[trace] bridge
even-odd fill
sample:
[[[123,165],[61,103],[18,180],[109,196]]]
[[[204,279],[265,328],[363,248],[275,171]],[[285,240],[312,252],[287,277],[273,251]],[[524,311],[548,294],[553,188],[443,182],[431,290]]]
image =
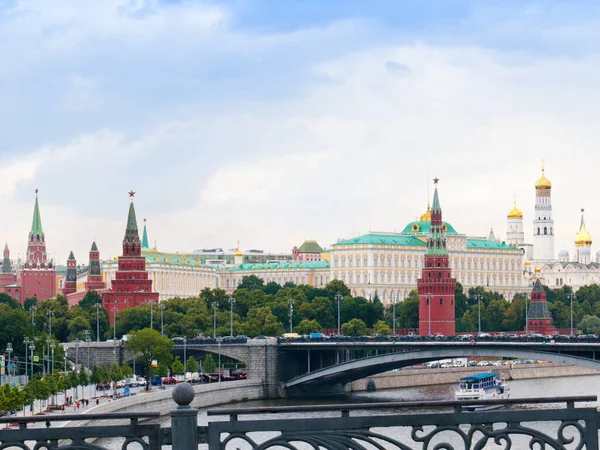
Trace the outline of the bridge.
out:
[[[249,339],[242,343],[190,340],[185,344],[176,341],[172,351],[182,358],[194,355],[199,360],[209,353],[223,356],[245,363],[249,379],[263,379],[266,397],[276,398],[282,395],[301,395],[306,392],[312,393],[342,391],[346,383],[383,372],[435,360],[468,357],[502,357],[543,360],[586,367],[600,370],[600,342],[534,342],[506,341],[478,342],[474,345],[464,341],[392,341],[323,339],[314,341],[263,339]],[[131,355],[123,350],[122,345],[118,343],[90,343],[90,366],[100,363],[110,363],[115,359],[120,362],[131,360]],[[70,346],[68,350],[69,357],[73,362],[78,357],[80,363],[87,364],[87,346],[82,346],[77,349]]]

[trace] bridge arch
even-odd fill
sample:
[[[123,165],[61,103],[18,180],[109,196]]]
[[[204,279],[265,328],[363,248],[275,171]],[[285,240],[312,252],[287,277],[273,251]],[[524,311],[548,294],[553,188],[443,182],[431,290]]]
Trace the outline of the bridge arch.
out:
[[[447,348],[437,348],[391,353],[359,359],[338,364],[290,379],[285,384],[286,389],[295,388],[305,389],[315,386],[332,385],[346,383],[391,370],[437,360],[468,357],[505,357],[542,360],[581,366],[600,370],[600,361],[566,354],[536,350],[511,348],[509,349],[477,344],[478,345],[459,346]]]

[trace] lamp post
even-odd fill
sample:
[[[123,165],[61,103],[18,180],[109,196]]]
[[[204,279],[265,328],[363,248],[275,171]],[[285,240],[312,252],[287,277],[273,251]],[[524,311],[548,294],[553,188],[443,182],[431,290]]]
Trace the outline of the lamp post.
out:
[[[574,334],[573,315],[573,300],[576,299],[576,295],[573,293],[571,293],[567,295],[567,299],[568,297],[570,301],[570,335],[573,336]]]
[[[74,342],[74,345],[76,349],[76,358],[75,367],[77,371],[79,369],[78,362],[78,350],[80,343],[80,342],[77,338]]]
[[[165,307],[164,304],[160,303],[159,306],[160,311],[161,315],[161,335],[164,336],[164,311]]]
[[[31,379],[33,379],[33,375],[34,367],[33,365],[34,361],[34,356],[33,354],[35,349],[35,345],[33,341],[31,341],[29,347],[31,359]]]
[[[340,294],[338,292],[335,296],[335,300],[337,301],[337,333],[339,337],[341,334],[341,301],[344,297]]]
[[[187,337],[184,336],[183,340],[184,346],[184,363],[183,361],[184,367],[184,382],[187,371]]]
[[[47,314],[49,319],[49,335],[52,336],[52,321],[53,311],[49,310]]]
[[[112,308],[113,314],[113,341],[116,341],[116,314],[117,308],[115,307]]]
[[[34,315],[36,308],[36,306],[35,305],[31,305],[30,309],[31,313],[31,322],[34,327],[35,325]]]
[[[151,314],[150,321],[150,328],[153,329],[153,307],[154,301],[152,301],[148,302],[150,303]]]
[[[221,383],[222,374],[221,365],[221,355],[220,351],[221,343],[222,339],[220,338],[218,341],[219,352],[218,355],[218,380],[219,386]]]
[[[481,330],[481,301],[483,298],[484,297],[480,294],[476,294],[472,297],[477,300],[478,304],[478,334],[480,335],[482,331]]]
[[[90,330],[84,330],[83,332],[85,336],[85,341],[87,344],[87,367],[89,370],[90,366]]]
[[[289,305],[289,315],[290,329],[290,333],[294,332],[293,331],[293,318],[294,304],[293,299],[289,299],[288,303]]]
[[[54,353],[56,346],[55,342],[53,340],[50,344],[51,354],[51,365],[50,365],[52,375],[54,372]]]
[[[51,344],[55,343],[51,337],[48,337],[46,340],[47,345],[48,343],[47,360],[47,372],[50,373],[51,373]]]
[[[235,303],[235,298],[232,296],[229,297],[230,309],[230,337],[233,337],[233,307]]]
[[[217,339],[216,338],[216,314],[218,302],[217,301],[213,301],[212,303],[213,309],[213,338]]]
[[[8,367],[7,365],[8,373],[8,382],[10,386],[11,380],[11,353],[13,352],[12,343],[7,343],[6,352],[8,355]]]
[[[528,335],[528,301],[529,295],[528,293],[524,293],[525,301],[525,316],[526,324],[525,328],[526,336]]]
[[[428,335],[431,336],[431,296],[429,292],[427,295],[428,317]]]
[[[25,337],[23,341],[23,342],[25,346],[25,374],[27,377],[28,367],[28,348],[29,344],[34,343],[27,337]]]
[[[67,369],[67,356],[65,352],[64,359],[64,371],[66,375]]]
[[[95,304],[96,312],[96,330],[97,334],[96,339],[97,342],[100,342],[99,333],[99,310],[101,306],[101,304],[102,303],[98,302]]]
[[[396,303],[398,299],[399,295],[399,291],[393,298],[393,335],[396,335]]]

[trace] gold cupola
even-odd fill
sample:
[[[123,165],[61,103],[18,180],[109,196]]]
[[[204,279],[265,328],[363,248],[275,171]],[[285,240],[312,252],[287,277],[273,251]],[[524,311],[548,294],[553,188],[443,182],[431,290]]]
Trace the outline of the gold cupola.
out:
[[[422,215],[420,217],[419,221],[423,222],[428,221],[430,222],[431,220],[431,212],[430,203],[429,205],[428,203],[426,212]]]
[[[585,209],[581,209],[581,218],[580,229],[575,238],[575,243],[576,247],[590,247],[592,243],[592,239],[591,236],[586,229],[583,214]]]
[[[552,186],[551,182],[545,177],[545,171],[543,167],[542,168],[542,174],[540,178],[535,184],[536,191],[537,190],[550,190]]]
[[[240,247],[240,241],[238,241],[237,244],[237,249],[235,253],[234,254],[235,257],[239,257],[243,256],[243,253]]]
[[[507,217],[510,218],[517,219],[521,219],[523,218],[523,214],[522,213],[516,206],[516,200],[513,205],[513,208],[508,212]]]

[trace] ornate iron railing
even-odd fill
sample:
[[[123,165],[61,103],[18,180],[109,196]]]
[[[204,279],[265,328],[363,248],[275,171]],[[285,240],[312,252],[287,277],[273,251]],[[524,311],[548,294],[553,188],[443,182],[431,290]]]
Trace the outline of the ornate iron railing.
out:
[[[475,405],[479,402],[466,401],[369,403],[247,408],[225,408],[208,410],[210,420],[207,426],[197,426],[198,410],[189,406],[194,398],[194,389],[188,384],[180,384],[173,391],[173,398],[179,406],[171,412],[171,428],[139,421],[159,418],[159,413],[125,413],[66,415],[60,414],[38,417],[13,417],[0,419],[0,426],[11,424],[19,429],[0,429],[0,449],[43,450],[104,450],[104,442],[97,439],[120,438],[117,445],[113,442],[106,448],[126,450],[133,444],[139,444],[143,450],[157,450],[170,444],[173,450],[197,450],[199,443],[208,443],[209,450],[264,450],[278,448],[293,450],[314,449],[351,450],[382,449],[468,450],[492,448],[515,449],[578,449],[598,450],[599,413],[593,406],[576,407],[574,403],[596,401],[596,396],[523,399],[489,400],[485,404],[508,408],[501,411],[477,412],[463,412],[463,407]],[[63,421],[88,422],[86,426],[53,427],[54,423]],[[519,404],[521,409],[509,409]]]
[[[229,416],[229,421],[210,422],[207,429],[209,449],[243,449],[264,450],[277,447],[297,450],[306,448],[319,449],[410,449],[439,450],[501,448],[506,449],[598,449],[598,432],[599,416],[595,407],[575,407],[575,402],[594,401],[596,396],[577,397],[495,400],[485,401],[491,406],[525,405],[529,409],[477,412],[463,412],[463,407],[481,404],[473,401],[414,402],[282,407],[213,409],[208,411],[209,416]],[[566,403],[567,407],[537,409],[530,406],[551,403]],[[286,413],[303,414],[303,418],[283,418]],[[350,415],[353,410],[367,411],[367,415]],[[448,412],[432,413],[427,410],[449,408]],[[240,416],[250,416],[249,420],[240,420]],[[309,416],[317,411],[321,417]],[[277,414],[273,419],[265,415]]]

